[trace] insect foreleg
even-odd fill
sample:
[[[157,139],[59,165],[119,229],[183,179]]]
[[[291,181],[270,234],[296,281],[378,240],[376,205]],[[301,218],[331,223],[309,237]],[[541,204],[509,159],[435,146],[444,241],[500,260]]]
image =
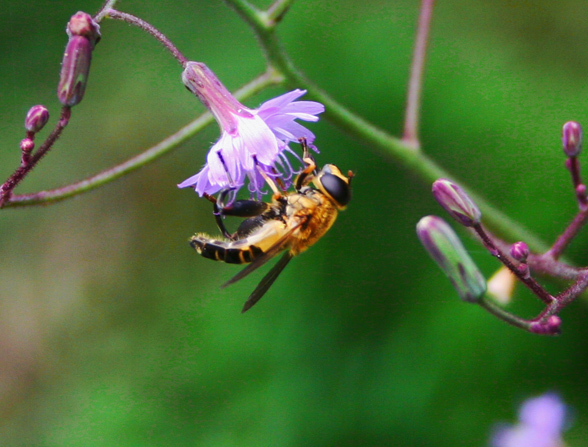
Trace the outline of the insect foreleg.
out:
[[[309,152],[307,142],[305,138],[300,138],[300,143],[303,149],[303,161],[306,166],[304,170],[300,172],[296,179],[295,183],[295,187],[298,192],[304,186],[309,183],[310,179],[310,175],[315,173],[316,169],[316,164],[314,160],[311,156]]]

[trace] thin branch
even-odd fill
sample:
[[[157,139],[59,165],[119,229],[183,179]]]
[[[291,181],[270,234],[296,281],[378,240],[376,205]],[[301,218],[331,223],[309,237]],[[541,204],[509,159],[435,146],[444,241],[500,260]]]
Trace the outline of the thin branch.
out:
[[[115,5],[117,2],[117,0],[106,0],[102,7],[100,9],[94,17],[94,20],[98,23],[102,21],[108,13],[108,10],[113,9]]]
[[[212,120],[210,113],[206,112],[195,120],[153,147],[121,164],[110,168],[82,181],[57,189],[29,194],[13,195],[7,203],[5,207],[19,207],[40,204],[50,204],[87,192],[112,181],[153,161],[168,153],[209,124]],[[261,91],[267,87],[282,82],[282,78],[275,72],[270,70],[255,79],[237,91],[234,95],[242,101]]]
[[[410,73],[404,130],[402,140],[410,147],[416,149],[420,149],[419,132],[419,115],[420,111],[423,82],[423,76],[426,54],[428,38],[434,2],[434,0],[422,0],[419,19],[417,35]]]
[[[554,259],[558,259],[570,243],[584,226],[588,220],[588,209],[583,209],[578,213],[570,224],[562,234],[558,238],[551,248],[543,255]]]
[[[7,206],[12,199],[12,191],[27,175],[37,164],[44,155],[49,151],[60,136],[63,130],[68,124],[71,114],[71,108],[68,106],[63,106],[61,112],[60,118],[55,127],[47,138],[26,164],[21,164],[11,176],[5,182],[0,189],[0,208]]]
[[[479,223],[473,226],[474,231],[479,235],[484,245],[490,252],[494,256],[498,259],[523,283],[539,298],[546,304],[550,304],[554,301],[554,297],[550,295],[547,291],[530,276],[528,276],[521,272],[512,262],[494,243]]]
[[[172,42],[162,33],[150,24],[135,16],[112,9],[106,11],[107,17],[124,21],[130,24],[138,27],[144,30],[161,42],[180,63],[183,67],[187,61],[187,60]]]
[[[294,0],[277,0],[266,10],[266,19],[268,24],[273,27],[277,25],[283,18],[288,11]]]

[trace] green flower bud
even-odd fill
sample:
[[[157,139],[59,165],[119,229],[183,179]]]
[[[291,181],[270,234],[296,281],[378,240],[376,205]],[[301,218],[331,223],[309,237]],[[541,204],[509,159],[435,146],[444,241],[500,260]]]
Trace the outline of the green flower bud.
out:
[[[421,242],[430,255],[449,278],[463,301],[474,303],[480,301],[486,291],[486,280],[466,251],[458,237],[448,224],[442,219],[436,216],[426,216],[417,223],[417,234]]]

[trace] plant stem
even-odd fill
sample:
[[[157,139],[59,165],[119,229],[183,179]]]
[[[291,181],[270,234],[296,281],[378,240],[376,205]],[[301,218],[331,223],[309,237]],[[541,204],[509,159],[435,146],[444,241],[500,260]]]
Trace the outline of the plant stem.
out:
[[[286,84],[290,87],[306,89],[312,97],[324,104],[326,108],[325,117],[338,127],[354,137],[372,151],[388,160],[396,161],[412,172],[423,181],[432,183],[436,179],[443,177],[455,179],[455,177],[447,172],[421,152],[404,143],[399,139],[373,125],[343,106],[301,74],[284,52],[273,30],[266,26],[252,8],[247,8],[238,0],[224,0],[251,26],[262,46],[269,64],[284,75]],[[464,182],[458,181],[460,185],[477,204],[485,216],[485,222],[504,238],[515,240],[524,240],[535,252],[543,252],[548,249],[548,245],[535,236],[528,230],[492,206],[485,200],[464,186]]]
[[[277,0],[266,10],[266,23],[270,26],[274,27],[282,20],[284,16],[288,11],[294,0]]]
[[[417,35],[410,73],[404,129],[402,140],[410,147],[416,149],[420,149],[420,144],[418,132],[419,126],[419,116],[423,83],[423,75],[426,56],[427,45],[434,2],[434,0],[422,0],[419,19]]]
[[[530,331],[531,322],[516,316],[506,311],[484,296],[478,303],[480,306],[493,315],[506,322],[514,326],[525,330]]]
[[[12,192],[15,188],[37,164],[40,160],[51,148],[69,122],[71,114],[71,108],[68,106],[63,106],[61,112],[60,118],[57,123],[54,129],[39,148],[25,164],[21,164],[11,176],[5,182],[0,189],[0,208],[7,207],[12,199]]]
[[[94,17],[94,19],[97,23],[101,22],[108,13],[108,10],[113,9],[115,5],[117,2],[117,0],[106,0],[102,7],[100,9]]]
[[[521,273],[517,267],[512,262],[494,243],[492,240],[484,230],[480,224],[477,224],[472,227],[480,237],[482,241],[491,254],[498,259],[522,282],[538,297],[546,304],[550,304],[554,301],[554,297],[552,296],[540,285],[531,277]]]
[[[151,148],[119,165],[112,167],[93,176],[76,183],[52,190],[22,195],[13,195],[5,205],[7,207],[19,207],[40,204],[51,204],[82,193],[89,191],[116,179],[127,173],[134,171],[168,153],[213,121],[211,114],[206,112],[195,120],[175,133]],[[271,85],[280,83],[283,79],[275,72],[270,70],[252,81],[237,91],[235,95],[240,101],[244,100]]]
[[[121,20],[138,27],[146,31],[162,43],[178,61],[183,67],[188,60],[183,55],[167,37],[150,24],[137,17],[130,14],[121,12],[113,9],[106,10],[106,16],[115,19]]]
[[[583,227],[586,223],[588,219],[588,208],[584,208],[578,213],[570,224],[565,230],[557,239],[553,245],[543,256],[554,258],[552,259],[558,259],[569,244]]]

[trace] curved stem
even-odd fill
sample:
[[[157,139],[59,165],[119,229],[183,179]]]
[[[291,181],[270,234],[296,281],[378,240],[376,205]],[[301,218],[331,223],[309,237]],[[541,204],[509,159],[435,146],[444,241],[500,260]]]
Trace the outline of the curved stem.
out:
[[[137,17],[130,14],[121,12],[113,9],[106,10],[106,16],[115,19],[121,20],[138,27],[146,31],[162,43],[178,61],[183,67],[187,61],[187,60],[172,42],[162,33],[150,24]]]
[[[76,183],[52,190],[39,192],[31,194],[13,195],[5,206],[10,207],[19,207],[40,204],[51,204],[96,188],[110,182],[151,162],[166,154],[213,121],[211,114],[206,112],[191,123],[151,148],[119,165],[112,167],[93,176]],[[282,78],[275,72],[270,70],[244,86],[235,93],[237,99],[244,100],[271,85],[282,82]]]
[[[6,181],[0,188],[0,208],[8,207],[13,198],[12,191],[27,175],[37,164],[44,155],[49,151],[60,136],[63,130],[67,125],[71,116],[71,106],[63,106],[61,112],[60,118],[57,123],[54,129],[43,143],[27,162],[22,164]]]
[[[117,0],[106,0],[105,2],[98,12],[94,17],[94,20],[98,23],[102,21],[108,13],[108,10],[113,9],[115,5],[117,2]]]

